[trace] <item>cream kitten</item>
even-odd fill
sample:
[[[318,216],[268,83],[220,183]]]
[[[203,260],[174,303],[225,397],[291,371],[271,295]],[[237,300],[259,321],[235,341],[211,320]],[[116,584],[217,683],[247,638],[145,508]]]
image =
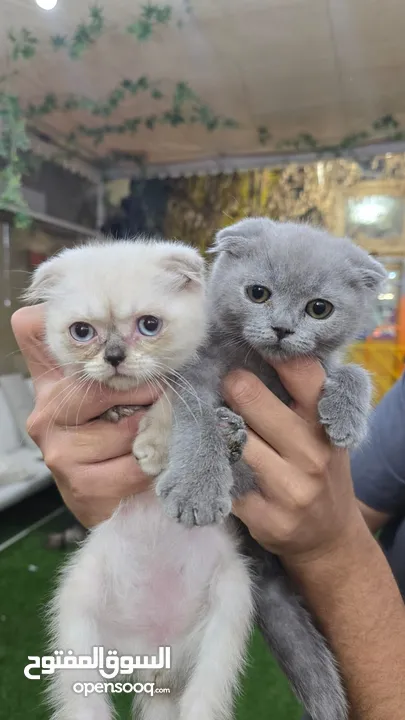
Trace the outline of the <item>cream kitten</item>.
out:
[[[233,695],[251,625],[252,603],[249,576],[234,536],[222,525],[190,529],[168,518],[153,490],[122,503],[111,518],[94,528],[66,566],[52,605],[52,650],[73,651],[74,655],[90,655],[94,645],[118,651],[118,655],[155,655],[159,646],[171,646],[171,670],[140,670],[138,680],[170,688],[170,694],[137,696],[134,709],[143,720],[212,720],[230,718]],[[178,243],[137,240],[95,244],[67,250],[38,267],[26,296],[28,302],[46,301],[46,343],[66,374],[123,390],[151,381],[169,393],[183,382],[179,370],[194,356],[205,335],[206,316],[203,260],[196,250]],[[56,720],[109,720],[114,716],[108,695],[95,693],[85,696],[73,693],[73,683],[104,681],[96,669],[57,670],[51,681],[50,696]],[[152,416],[165,417],[155,408],[170,409],[165,395],[147,412],[139,438],[138,456],[143,456],[152,475],[166,462],[148,452],[148,427]],[[112,418],[117,419],[120,411],[113,411]]]

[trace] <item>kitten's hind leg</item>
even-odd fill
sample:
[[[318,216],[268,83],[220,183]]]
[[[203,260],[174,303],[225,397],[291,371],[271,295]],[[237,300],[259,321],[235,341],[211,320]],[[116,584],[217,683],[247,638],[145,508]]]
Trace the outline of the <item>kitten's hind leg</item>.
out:
[[[97,621],[98,600],[102,594],[96,564],[88,551],[88,545],[84,545],[70,558],[70,563],[65,569],[62,581],[49,608],[49,622],[51,634],[51,651],[62,650],[66,659],[70,650],[75,658],[93,655],[93,649],[104,645],[101,634],[101,629]],[[95,666],[83,666],[79,664],[66,669],[56,668],[55,673],[50,676],[47,692],[49,703],[53,711],[52,720],[112,720],[114,713],[112,705],[107,693],[94,692],[94,686],[104,681]]]
[[[299,598],[294,592],[281,566],[277,569],[276,565],[277,561],[273,556],[274,563],[270,561],[271,557],[269,553],[269,564],[265,573],[260,568],[256,599],[257,617],[261,631],[290,682],[294,691],[313,720],[347,720],[347,705],[344,691],[335,660],[324,638],[314,625],[310,615],[302,605]]]
[[[135,699],[133,705],[132,714],[133,720],[178,720],[179,714],[179,709],[177,701],[169,695],[157,694],[152,695],[144,694]]]
[[[180,713],[179,720],[229,720],[232,715],[233,696],[238,684],[238,675],[244,664],[244,656],[251,626],[253,606],[248,570],[242,558],[235,555],[226,568],[220,567],[210,589],[210,610],[201,635],[196,641],[199,645],[195,666],[180,702]]]
[[[114,710],[108,694],[94,691],[96,684],[101,684],[104,680],[96,669],[79,668],[66,670],[57,669],[51,678],[47,691],[48,701],[53,711],[52,720],[113,720]],[[93,618],[85,616],[72,607],[72,612],[62,613],[60,617],[60,625],[62,629],[55,637],[55,647],[64,651],[72,650],[75,656],[83,655],[91,656],[93,648],[101,645],[100,639],[95,631]]]

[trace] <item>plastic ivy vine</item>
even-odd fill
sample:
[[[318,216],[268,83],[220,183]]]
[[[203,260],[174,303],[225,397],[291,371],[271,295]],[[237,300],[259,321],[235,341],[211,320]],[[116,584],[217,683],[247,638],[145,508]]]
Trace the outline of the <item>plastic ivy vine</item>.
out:
[[[348,150],[368,141],[374,141],[380,139],[395,142],[405,140],[405,131],[400,129],[400,124],[393,115],[387,114],[373,122],[370,129],[357,132],[343,137],[339,143],[332,145],[326,145],[319,142],[314,136],[309,133],[300,133],[296,137],[279,141],[276,149],[302,152],[331,153],[337,156],[341,155],[345,150]],[[258,140],[261,145],[266,145],[271,141],[272,136],[269,130],[266,126],[261,126],[257,128],[257,134]]]
[[[10,61],[17,66],[7,77],[0,77],[0,209],[14,209],[17,225],[27,225],[27,207],[22,194],[22,178],[27,169],[29,142],[26,128],[34,121],[49,116],[56,111],[63,112],[85,111],[92,116],[105,119],[104,124],[96,126],[81,123],[74,127],[66,138],[66,153],[71,154],[75,152],[80,137],[90,138],[96,146],[102,144],[108,135],[134,134],[143,126],[152,132],[159,123],[176,127],[187,124],[201,124],[209,133],[222,128],[237,129],[239,123],[233,118],[220,116],[196,94],[189,84],[183,81],[177,82],[169,95],[162,90],[161,84],[144,75],[137,78],[125,78],[104,98],[100,100],[73,94],[63,97],[48,92],[41,101],[22,107],[18,96],[6,91],[11,77],[19,71],[18,64],[33,59],[40,49],[39,39],[27,28],[23,27],[18,32],[11,29],[8,33]],[[334,146],[325,146],[309,133],[301,133],[294,138],[285,139],[274,145],[272,133],[266,125],[257,127],[257,140],[259,145],[293,152],[332,153],[336,156],[366,141],[381,138],[394,141],[405,140],[405,133],[392,115],[385,115],[374,122],[371,128],[345,137]],[[71,61],[80,61],[109,28],[106,24],[103,7],[94,5],[89,8],[87,21],[80,22],[71,35],[53,35],[49,37],[48,46],[57,53],[65,52]],[[151,39],[158,29],[166,27],[175,20],[172,5],[149,2],[142,6],[139,15],[123,30],[137,42],[143,43]],[[137,115],[115,123],[108,120],[128,97],[147,92],[156,101],[164,100],[165,108],[147,115]],[[108,161],[116,161],[119,154],[113,153],[100,160],[100,167],[106,167]],[[186,13],[192,13],[191,0],[183,0]],[[183,27],[182,20],[177,20],[177,27]]]
[[[27,206],[21,191],[22,177],[25,167],[24,154],[29,148],[29,141],[25,129],[25,122],[16,96],[0,91],[0,120],[1,124],[0,145],[0,158],[4,166],[0,173],[0,209],[7,209],[12,208],[15,212],[15,222],[18,227],[26,227],[29,223],[27,212]]]
[[[57,111],[68,112],[83,110],[93,116],[108,119],[126,98],[147,91],[154,100],[166,100],[166,109],[143,116],[131,117],[120,123],[107,122],[96,127],[80,122],[65,139],[68,151],[73,152],[80,135],[92,139],[94,145],[100,145],[108,135],[135,134],[142,125],[152,132],[158,124],[166,124],[175,127],[185,124],[201,124],[210,132],[222,127],[237,128],[236,120],[218,115],[198,96],[186,82],[179,81],[173,89],[171,98],[167,97],[156,82],[144,75],[136,79],[125,78],[102,100],[72,94],[63,98],[48,92],[42,100],[22,108],[17,96],[4,92],[0,94],[1,142],[0,156],[4,165],[0,173],[0,210],[11,206],[19,209],[18,222],[24,222],[24,212],[26,208],[21,191],[21,183],[25,168],[24,153],[30,148],[25,126],[38,119],[48,116]],[[52,35],[49,39],[50,47],[56,52],[66,52],[71,60],[78,61],[88,52],[107,29],[103,8],[94,4],[89,9],[88,21],[80,23],[71,35]],[[142,6],[139,16],[125,28],[125,32],[139,42],[148,41],[159,27],[166,27],[173,19],[172,7],[167,4],[148,3]],[[16,62],[32,59],[40,49],[39,41],[28,28],[23,28],[18,31],[10,30],[8,37],[10,44],[10,61]],[[190,1],[186,0],[186,13],[191,13]]]

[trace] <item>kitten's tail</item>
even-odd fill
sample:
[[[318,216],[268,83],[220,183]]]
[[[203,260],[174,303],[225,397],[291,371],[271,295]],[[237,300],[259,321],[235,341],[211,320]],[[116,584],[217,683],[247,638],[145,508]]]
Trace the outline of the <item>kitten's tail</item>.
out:
[[[345,692],[335,659],[324,638],[315,626],[310,615],[293,589],[278,559],[255,544],[256,548],[248,547],[247,552],[253,560],[257,621],[262,634],[272,651],[276,659],[289,680],[295,693],[313,720],[348,720],[348,709]]]

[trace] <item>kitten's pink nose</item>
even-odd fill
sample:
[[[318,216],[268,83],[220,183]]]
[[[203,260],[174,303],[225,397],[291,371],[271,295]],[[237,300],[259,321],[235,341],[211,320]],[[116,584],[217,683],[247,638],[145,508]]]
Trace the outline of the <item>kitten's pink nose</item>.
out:
[[[272,325],[272,328],[276,334],[278,340],[281,340],[287,336],[293,334],[294,332],[295,331],[282,327],[273,327]]]
[[[121,363],[125,360],[125,352],[122,347],[117,346],[113,347],[106,349],[104,356],[105,361],[112,365],[115,369]]]

